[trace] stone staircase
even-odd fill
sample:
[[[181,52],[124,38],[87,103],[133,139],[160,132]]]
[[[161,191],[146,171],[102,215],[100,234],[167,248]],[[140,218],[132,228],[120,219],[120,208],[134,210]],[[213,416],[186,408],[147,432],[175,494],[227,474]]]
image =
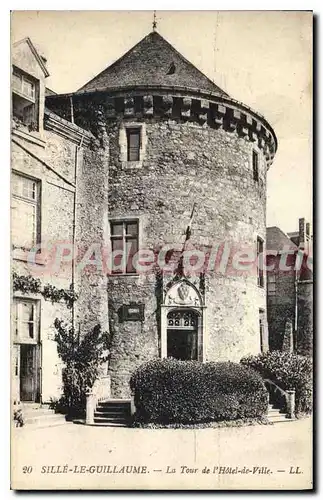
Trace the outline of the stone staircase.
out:
[[[22,411],[24,422],[23,428],[37,427],[38,428],[49,427],[61,425],[67,423],[64,415],[56,413],[54,410],[49,408],[49,405],[43,404],[25,403],[14,409],[20,408]]]
[[[264,382],[268,391],[269,398],[268,411],[267,417],[270,423],[274,423],[289,422],[295,420],[295,390],[284,390],[278,385],[270,379],[264,379]]]
[[[267,415],[269,422],[273,423],[284,422],[288,422],[292,421],[292,419],[288,419],[286,413],[283,413],[279,408],[275,408],[273,404],[269,404],[268,407],[268,413]]]
[[[94,414],[94,425],[98,426],[119,427],[128,427],[130,423],[131,413],[131,400],[119,399],[111,399],[107,400],[99,401],[96,407]]]

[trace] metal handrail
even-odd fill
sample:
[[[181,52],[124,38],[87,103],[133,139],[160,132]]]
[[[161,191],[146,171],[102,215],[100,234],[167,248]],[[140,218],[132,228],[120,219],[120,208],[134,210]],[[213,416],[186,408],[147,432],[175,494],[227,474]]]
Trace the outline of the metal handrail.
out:
[[[266,384],[266,383],[274,387],[275,391],[279,391],[280,393],[285,399],[287,411],[287,418],[294,419],[295,417],[295,390],[286,390],[286,391],[276,384],[276,383],[269,379],[264,379],[264,383]]]
[[[267,383],[275,387],[275,389],[279,391],[286,399],[287,395],[287,394],[285,390],[284,390],[279,386],[271,380],[269,379],[264,379],[264,383]]]

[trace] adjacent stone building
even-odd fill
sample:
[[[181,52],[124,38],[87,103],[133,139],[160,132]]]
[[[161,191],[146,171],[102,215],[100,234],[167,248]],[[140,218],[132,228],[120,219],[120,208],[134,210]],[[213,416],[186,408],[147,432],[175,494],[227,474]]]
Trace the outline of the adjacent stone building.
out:
[[[313,344],[313,283],[312,260],[312,237],[310,223],[301,218],[299,222],[299,231],[285,234],[279,227],[267,227],[267,250],[275,251],[277,255],[268,257],[267,283],[267,309],[269,336],[269,350],[287,350],[305,355],[312,354]],[[285,255],[284,262],[281,261]]]
[[[14,401],[48,401],[61,395],[61,364],[57,354],[54,325],[55,317],[71,322],[73,318],[73,310],[67,308],[63,301],[52,303],[40,293],[49,284],[59,290],[74,286],[73,265],[67,262],[63,271],[49,266],[46,251],[47,245],[55,245],[61,241],[72,242],[75,222],[75,182],[79,159],[79,144],[89,145],[92,137],[90,133],[44,109],[46,88],[45,80],[48,75],[45,59],[39,54],[30,39],[26,38],[14,44],[12,51],[12,130],[11,153],[12,175],[11,221],[12,267],[16,277],[13,281],[12,314],[12,397]],[[34,281],[25,281],[29,277],[40,281],[40,287]],[[39,251],[31,253],[32,248]]]
[[[254,256],[248,269],[235,266],[250,251],[261,262],[266,240],[266,175],[275,155],[277,144],[275,133],[264,117],[229,96],[183,57],[155,30],[113,64],[74,93],[61,95],[51,94],[46,97],[45,122],[50,131],[48,144],[59,135],[58,159],[66,153],[69,159],[56,165],[74,186],[69,186],[71,214],[68,222],[60,222],[60,210],[68,218],[68,212],[61,201],[61,191],[57,196],[56,210],[51,221],[55,238],[69,238],[76,244],[78,264],[72,265],[73,283],[79,295],[73,309],[73,321],[81,334],[98,323],[111,332],[112,340],[108,372],[111,378],[111,397],[129,397],[129,377],[138,364],[155,357],[171,357],[204,361],[238,360],[244,355],[257,353],[268,348],[266,300],[266,275]],[[80,262],[85,255],[89,262],[85,268]],[[58,234],[69,229],[73,234]],[[64,186],[62,178],[57,184]]]

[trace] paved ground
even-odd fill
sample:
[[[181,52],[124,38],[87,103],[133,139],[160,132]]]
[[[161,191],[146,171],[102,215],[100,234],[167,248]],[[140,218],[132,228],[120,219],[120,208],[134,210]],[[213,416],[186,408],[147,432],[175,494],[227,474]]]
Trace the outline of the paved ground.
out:
[[[311,418],[298,421],[280,423],[270,426],[258,426],[234,428],[187,430],[172,430],[168,429],[146,430],[119,428],[89,427],[68,423],[57,427],[37,429],[25,428],[13,430],[12,437],[12,488],[78,488],[125,489],[129,488],[144,489],[237,489],[241,488],[280,489],[311,489],[311,452],[312,428]],[[98,469],[94,466],[106,466]],[[126,469],[122,466],[131,466]]]

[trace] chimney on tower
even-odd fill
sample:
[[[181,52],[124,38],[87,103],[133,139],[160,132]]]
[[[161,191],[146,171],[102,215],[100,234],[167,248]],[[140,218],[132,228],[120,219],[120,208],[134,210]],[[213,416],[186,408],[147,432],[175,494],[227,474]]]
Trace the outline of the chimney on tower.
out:
[[[299,221],[299,242],[298,244],[299,248],[307,252],[309,251],[309,244],[311,237],[311,228],[310,223],[305,221],[305,218],[300,218]]]
[[[305,248],[305,241],[306,235],[305,230],[306,232],[305,222],[305,218],[300,218],[299,221],[299,240],[298,245],[300,249],[304,250]]]

